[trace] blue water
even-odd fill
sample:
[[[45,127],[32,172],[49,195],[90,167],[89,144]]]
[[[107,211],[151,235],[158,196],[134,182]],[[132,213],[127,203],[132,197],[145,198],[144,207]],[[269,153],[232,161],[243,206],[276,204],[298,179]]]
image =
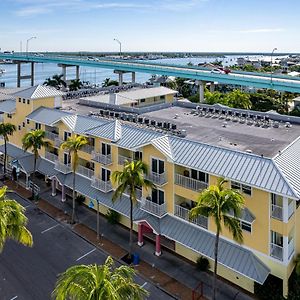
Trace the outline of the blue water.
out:
[[[224,58],[218,57],[209,57],[187,58],[177,58],[163,59],[151,61],[153,63],[157,63],[178,64],[185,65],[190,62],[195,65],[206,62],[212,62],[216,60],[222,61],[223,65],[229,66],[235,64],[237,56],[228,56]],[[101,84],[105,78],[110,78],[118,81],[118,75],[113,73],[114,70],[98,68],[80,67],[80,79],[83,81],[88,81],[93,84]],[[46,78],[53,76],[55,74],[61,74],[61,68],[54,64],[46,64],[40,63],[35,65],[35,84],[42,84]],[[6,71],[4,74],[0,75],[0,82],[5,82],[5,87],[16,87],[16,82],[17,66],[13,64],[0,64],[0,69],[5,69]],[[151,76],[150,74],[138,73],[136,75],[136,81],[140,83],[146,82]],[[67,79],[75,79],[75,67],[67,68]],[[26,75],[30,73],[30,65],[25,63],[22,67],[22,75]],[[30,86],[30,80],[21,80],[21,86]],[[124,81],[131,81],[131,74],[129,73],[124,75]]]

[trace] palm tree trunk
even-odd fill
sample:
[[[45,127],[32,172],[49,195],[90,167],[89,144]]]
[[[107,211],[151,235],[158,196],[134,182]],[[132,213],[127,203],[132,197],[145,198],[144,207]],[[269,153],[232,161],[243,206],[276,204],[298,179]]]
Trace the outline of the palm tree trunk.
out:
[[[133,227],[133,201],[131,196],[130,198],[130,233],[129,250],[129,256],[131,259],[132,251],[132,243]]]
[[[73,225],[75,222],[75,187],[76,173],[74,169],[73,174],[73,188],[72,199],[73,197],[72,202],[72,219],[71,221]]]
[[[215,257],[214,268],[213,286],[213,300],[217,299],[216,298],[216,288],[217,280],[217,271],[218,255],[218,251],[219,235],[220,233],[218,228],[217,231],[215,240],[214,257]]]
[[[4,180],[6,176],[6,168],[7,154],[7,142],[5,138],[4,139]]]
[[[36,169],[36,163],[37,159],[35,153],[34,155],[34,166],[33,171],[32,178],[31,182],[32,180],[32,199],[35,200],[34,186],[34,182]]]

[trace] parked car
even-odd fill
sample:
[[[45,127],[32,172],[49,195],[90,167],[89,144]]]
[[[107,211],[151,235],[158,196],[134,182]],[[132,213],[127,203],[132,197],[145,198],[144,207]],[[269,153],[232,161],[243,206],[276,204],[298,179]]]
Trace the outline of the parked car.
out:
[[[218,74],[225,74],[225,71],[221,69],[217,68],[214,69],[213,70],[212,68],[211,73]]]

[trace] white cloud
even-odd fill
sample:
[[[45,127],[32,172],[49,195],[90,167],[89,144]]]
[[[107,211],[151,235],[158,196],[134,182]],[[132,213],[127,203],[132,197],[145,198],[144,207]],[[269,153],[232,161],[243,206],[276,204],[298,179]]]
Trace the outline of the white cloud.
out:
[[[234,30],[210,30],[207,32],[214,33],[232,33],[230,34],[239,33],[245,34],[252,33],[268,33],[283,32],[286,30],[283,28],[254,28],[256,29],[252,29]]]

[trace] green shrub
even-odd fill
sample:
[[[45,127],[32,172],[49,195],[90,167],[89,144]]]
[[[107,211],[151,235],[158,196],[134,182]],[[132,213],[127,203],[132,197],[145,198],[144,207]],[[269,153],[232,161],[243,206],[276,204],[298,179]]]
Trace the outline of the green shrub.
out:
[[[85,202],[85,198],[86,200],[85,196],[81,195],[77,195],[76,199],[74,200],[76,201],[78,205],[80,205]]]
[[[197,263],[197,269],[201,271],[207,271],[210,267],[210,265],[208,259],[202,256],[200,256],[197,260],[196,265]]]
[[[109,209],[106,215],[106,217],[108,221],[108,223],[113,224],[117,224],[119,222],[120,218],[120,214],[117,212],[113,210]]]

